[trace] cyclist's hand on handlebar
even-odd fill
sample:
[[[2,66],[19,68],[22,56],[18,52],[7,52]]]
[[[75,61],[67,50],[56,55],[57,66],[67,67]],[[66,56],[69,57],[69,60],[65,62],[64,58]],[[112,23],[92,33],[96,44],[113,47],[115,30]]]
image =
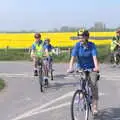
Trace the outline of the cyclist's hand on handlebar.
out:
[[[36,57],[36,55],[35,54],[31,54],[31,57]]]
[[[99,69],[95,67],[93,70],[95,72],[99,72]]]
[[[73,73],[75,71],[73,69],[69,69],[68,68],[67,73]]]

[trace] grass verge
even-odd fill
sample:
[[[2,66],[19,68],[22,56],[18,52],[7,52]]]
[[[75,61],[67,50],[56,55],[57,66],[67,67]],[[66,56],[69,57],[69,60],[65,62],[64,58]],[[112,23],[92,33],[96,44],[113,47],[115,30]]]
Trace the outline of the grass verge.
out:
[[[5,83],[3,79],[0,78],[0,91],[5,87]]]
[[[2,61],[6,61],[4,60],[9,61],[24,60],[30,60],[30,54],[27,50],[21,49],[1,49],[0,52],[0,60]],[[110,53],[109,45],[99,45],[101,46],[97,46],[98,54],[99,61],[103,63],[104,62],[109,60],[107,59]],[[68,62],[70,58],[70,53],[68,52],[64,52],[58,55],[59,56],[55,55],[53,56],[54,58],[54,62]],[[66,48],[61,49],[63,48],[60,49],[64,50],[70,48],[68,47]]]

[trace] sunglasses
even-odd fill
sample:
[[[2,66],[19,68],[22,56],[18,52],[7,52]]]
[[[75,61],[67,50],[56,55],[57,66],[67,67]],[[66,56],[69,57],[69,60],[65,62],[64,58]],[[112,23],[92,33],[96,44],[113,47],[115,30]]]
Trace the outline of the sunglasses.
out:
[[[37,39],[41,37],[35,37]]]

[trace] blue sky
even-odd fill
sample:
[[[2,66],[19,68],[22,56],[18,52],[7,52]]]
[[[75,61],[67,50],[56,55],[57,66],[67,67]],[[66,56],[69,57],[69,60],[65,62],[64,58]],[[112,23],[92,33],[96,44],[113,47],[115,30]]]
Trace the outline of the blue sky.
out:
[[[60,27],[65,25],[79,27],[83,26],[88,27],[89,27],[93,26],[94,22],[99,21],[100,21],[104,22],[107,26],[108,27],[115,27],[120,26],[120,0],[2,0],[0,6],[0,31],[3,30],[13,31],[26,30],[50,30],[54,28],[60,28]]]

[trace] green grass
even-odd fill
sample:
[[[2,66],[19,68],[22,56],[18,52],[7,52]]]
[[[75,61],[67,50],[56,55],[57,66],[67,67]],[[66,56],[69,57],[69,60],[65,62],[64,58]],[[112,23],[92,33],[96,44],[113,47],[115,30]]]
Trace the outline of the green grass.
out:
[[[5,49],[1,49],[0,52],[0,60],[29,60],[30,59],[29,56],[30,56],[28,52],[24,52],[26,51],[23,49],[7,49],[9,50]]]
[[[0,60],[4,61],[7,60],[11,61],[22,60],[31,60],[30,57],[30,53],[27,51],[23,49],[7,49],[9,50],[5,49],[0,49]],[[98,54],[98,58],[100,62],[103,62],[108,61],[108,57],[110,53],[109,47],[111,46],[108,45],[100,45],[102,46],[97,46]],[[64,52],[59,55],[60,56],[54,55],[54,62],[68,62],[70,59],[70,53],[68,52]],[[69,47],[67,48],[60,48],[64,50],[69,48]]]
[[[70,54],[66,52],[62,53],[58,56],[56,55],[53,56],[54,60],[54,62],[58,63],[61,62],[69,62],[70,58]]]
[[[104,45],[100,46],[97,46],[98,56],[98,58],[101,63],[105,62],[109,62],[110,50],[110,46],[108,45]]]
[[[5,87],[5,83],[3,79],[0,78],[0,91]]]

